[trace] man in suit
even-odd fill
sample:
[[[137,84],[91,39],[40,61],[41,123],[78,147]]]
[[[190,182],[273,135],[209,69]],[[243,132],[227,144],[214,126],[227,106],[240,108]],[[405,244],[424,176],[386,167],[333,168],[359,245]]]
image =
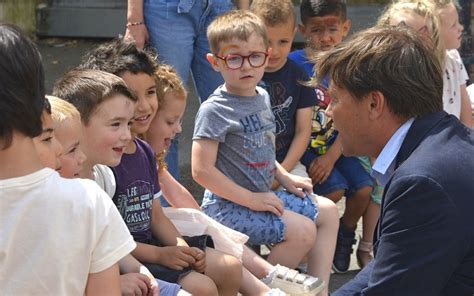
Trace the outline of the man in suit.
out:
[[[341,141],[344,155],[351,156],[367,155],[376,158],[373,175],[385,188],[380,217],[374,237],[374,260],[351,281],[332,295],[474,295],[474,134],[455,118],[442,111],[442,93],[443,83],[440,66],[430,42],[406,28],[372,28],[357,34],[348,41],[319,57],[315,67],[316,77],[329,77],[331,102],[326,112],[333,119]]]

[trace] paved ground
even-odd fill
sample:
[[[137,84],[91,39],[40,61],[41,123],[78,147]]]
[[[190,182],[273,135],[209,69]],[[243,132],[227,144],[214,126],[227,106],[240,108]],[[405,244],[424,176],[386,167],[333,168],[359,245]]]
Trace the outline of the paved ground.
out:
[[[45,68],[46,78],[46,90],[50,94],[54,83],[63,73],[80,63],[81,56],[90,49],[107,40],[98,40],[49,38],[47,39],[39,39],[37,43],[42,54]],[[199,106],[194,90],[193,86],[189,85],[190,92],[186,112],[183,121],[183,134],[181,135],[180,154],[180,170],[182,178],[181,182],[192,192],[194,196],[198,199],[202,196],[202,188],[193,181],[190,175],[190,158],[191,140],[195,115]],[[330,292],[334,290],[352,278],[359,270],[356,264],[355,256],[352,257],[350,271],[343,275],[333,275],[330,284]],[[341,201],[338,206],[343,212],[343,202]],[[360,224],[357,231],[360,233]]]

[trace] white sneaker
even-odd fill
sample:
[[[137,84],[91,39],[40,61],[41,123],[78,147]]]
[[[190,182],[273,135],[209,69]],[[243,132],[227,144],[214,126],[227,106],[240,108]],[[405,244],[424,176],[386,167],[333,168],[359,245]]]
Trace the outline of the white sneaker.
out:
[[[268,296],[287,296],[287,294],[279,289],[277,288],[273,288],[265,295]]]
[[[314,277],[304,274],[302,274],[297,271],[280,265],[276,265],[275,270],[261,281],[263,282],[271,288],[277,288],[282,290],[290,295],[315,295],[321,291],[324,287],[324,281],[316,277]]]

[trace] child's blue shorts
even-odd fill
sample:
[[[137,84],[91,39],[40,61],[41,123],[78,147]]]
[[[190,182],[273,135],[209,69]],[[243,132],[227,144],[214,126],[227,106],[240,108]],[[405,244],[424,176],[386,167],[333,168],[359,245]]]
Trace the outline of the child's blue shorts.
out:
[[[249,236],[249,245],[272,244],[282,242],[285,238],[285,226],[283,220],[278,216],[270,212],[255,211],[248,208],[219,197],[206,190],[203,198],[202,208],[205,213],[222,224],[228,227],[243,233]],[[309,196],[302,198],[298,197],[293,194],[286,191],[276,191],[275,193],[284,203],[285,209],[298,213],[314,221],[316,220],[318,213],[318,207]]]
[[[341,190],[345,190],[345,196],[350,198],[355,193],[362,188],[368,186],[373,187],[373,181],[371,177],[361,164],[358,158],[354,157],[346,157],[342,155],[336,162],[332,172],[329,176],[326,181],[320,184],[315,184],[313,190],[316,194],[324,196],[333,192]],[[312,160],[304,162],[306,163],[308,168]],[[317,157],[315,154],[313,160]]]

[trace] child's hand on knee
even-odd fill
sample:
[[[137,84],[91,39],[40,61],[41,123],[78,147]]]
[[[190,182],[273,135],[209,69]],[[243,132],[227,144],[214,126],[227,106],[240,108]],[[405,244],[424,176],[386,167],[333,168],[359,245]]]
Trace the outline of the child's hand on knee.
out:
[[[266,211],[271,212],[276,215],[279,216],[283,215],[284,207],[283,203],[273,192],[265,192],[253,193],[250,199],[250,203],[249,208],[255,211]]]
[[[306,177],[303,177],[287,173],[280,181],[281,184],[287,191],[292,193],[299,197],[303,198],[307,195],[304,193],[312,193],[313,191],[313,187],[311,179]]]
[[[184,268],[188,267],[196,262],[195,256],[196,251],[191,248],[187,246],[168,246],[166,247],[159,247],[158,263],[172,269],[179,270],[183,270]]]
[[[191,248],[195,251],[195,255],[194,259],[196,260],[194,264],[191,265],[194,270],[203,274],[206,268],[206,257],[205,252],[198,248],[194,247]]]
[[[315,184],[320,184],[326,181],[327,179],[331,173],[334,167],[335,162],[329,157],[327,155],[323,155],[313,160],[308,170],[308,173],[314,185]]]

